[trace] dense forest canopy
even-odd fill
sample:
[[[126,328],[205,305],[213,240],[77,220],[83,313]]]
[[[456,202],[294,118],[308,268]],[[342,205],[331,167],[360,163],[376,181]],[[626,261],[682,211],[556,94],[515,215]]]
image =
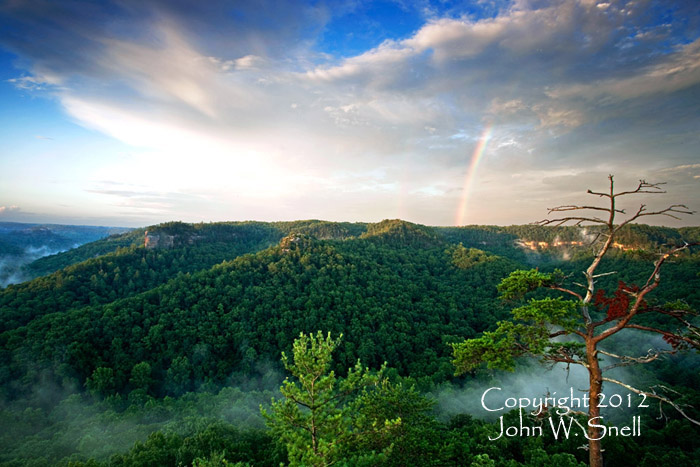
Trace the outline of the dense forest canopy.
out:
[[[279,355],[290,350],[299,333],[329,332],[344,337],[333,353],[331,368],[342,379],[358,361],[375,371],[386,361],[389,386],[368,398],[363,409],[376,416],[382,404],[398,404],[406,414],[393,450],[378,439],[359,441],[347,449],[381,451],[383,462],[398,466],[433,459],[435,465],[519,465],[575,465],[586,458],[572,442],[520,437],[491,442],[485,434],[497,429],[495,424],[465,416],[447,418],[422,393],[462,387],[494,377],[486,371],[455,377],[450,344],[491,331],[512,307],[498,298],[497,284],[513,270],[533,267],[575,274],[589,258],[596,228],[521,226],[428,227],[394,219],[375,223],[338,223],[310,220],[290,222],[167,223],[108,237],[31,263],[25,268],[35,279],[0,290],[0,423],[10,428],[0,438],[0,465],[53,465],[70,461],[100,462],[120,465],[188,465],[217,456],[254,465],[274,465],[286,459],[286,450],[264,427],[256,405],[268,403],[284,372]],[[620,279],[633,285],[648,275],[649,258],[665,246],[700,239],[700,228],[675,228],[628,225],[601,268],[616,274],[600,278],[600,287],[613,290]],[[667,423],[646,415],[644,423],[651,437],[606,440],[609,459],[620,459],[632,449],[629,465],[670,465],[655,447],[665,444],[676,459],[698,459],[697,445],[682,440],[700,434],[697,428],[669,413]],[[648,300],[662,302],[682,299],[688,307],[700,308],[699,252],[689,250],[664,267],[664,281]],[[700,407],[698,358],[675,356],[655,363],[638,377],[674,388],[687,403]],[[94,426],[111,427],[97,437],[113,439],[98,449]],[[234,414],[222,406],[247,406]],[[73,439],[64,436],[67,429],[75,430]]]

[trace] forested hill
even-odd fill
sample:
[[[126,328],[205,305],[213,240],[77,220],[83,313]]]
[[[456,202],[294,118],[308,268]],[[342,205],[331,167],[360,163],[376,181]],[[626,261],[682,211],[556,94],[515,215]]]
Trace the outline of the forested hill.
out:
[[[390,376],[406,378],[424,389],[454,379],[450,343],[478,335],[508,315],[512,305],[498,300],[496,285],[513,270],[534,264],[576,272],[589,254],[596,231],[571,228],[548,228],[535,226],[439,228],[392,220],[375,224],[311,221],[271,223],[241,222],[206,224],[167,223],[114,236],[36,262],[30,268],[50,274],[0,290],[0,396],[8,405],[30,400],[27,405],[49,410],[67,394],[74,393],[108,403],[111,411],[140,410],[198,391],[217,391],[233,382],[255,377],[268,367],[280,370],[279,357],[302,332],[324,331],[344,335],[342,347],[334,355],[334,370],[341,376],[359,359],[373,369],[388,361]],[[700,229],[673,229],[630,225],[608,264],[619,272],[615,278],[633,282],[648,273],[648,255],[665,245],[694,239]],[[670,281],[655,291],[658,300],[682,297],[695,307],[700,304],[697,255],[686,255],[666,268]],[[685,373],[675,369],[671,372],[677,379]],[[52,387],[52,391],[37,391],[37,387]],[[24,426],[22,436],[33,431]],[[53,460],[69,454],[55,453]]]
[[[9,284],[21,282],[55,270],[35,273],[27,271],[26,265],[39,258],[59,252],[68,250],[77,246],[106,237],[111,234],[118,234],[131,230],[126,228],[112,227],[47,224],[35,224],[8,222],[0,222],[0,289]]]
[[[351,236],[353,226],[312,223],[286,224],[234,224],[195,228],[186,224],[169,224],[148,231],[176,237],[171,248],[130,247],[85,261],[22,285],[12,286],[0,294],[5,361],[12,363],[6,377],[25,379],[37,363],[50,369],[56,379],[75,378],[82,386],[100,366],[115,370],[111,392],[126,394],[133,388],[128,381],[134,365],[147,362],[155,379],[148,393],[157,396],[182,392],[206,381],[223,384],[233,372],[250,372],[260,359],[273,362],[300,332],[319,328],[347,335],[346,355],[339,357],[338,369],[359,358],[373,366],[390,359],[401,374],[445,379],[453,373],[445,340],[474,335],[505,314],[502,305],[494,304],[497,282],[517,265],[513,261],[447,242],[426,227],[400,222],[387,222],[363,230],[358,237]],[[342,238],[321,240],[311,234]],[[181,383],[174,388],[168,374]],[[2,381],[5,390],[12,385]]]

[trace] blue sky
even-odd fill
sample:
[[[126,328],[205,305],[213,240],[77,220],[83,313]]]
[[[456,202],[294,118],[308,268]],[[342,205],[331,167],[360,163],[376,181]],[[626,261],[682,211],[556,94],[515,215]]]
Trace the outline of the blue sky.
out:
[[[9,0],[0,4],[0,220],[139,226],[172,220],[194,221],[319,219],[361,221],[399,218],[431,225],[528,223],[543,218],[548,207],[582,201],[587,188],[603,189],[611,172],[621,186],[634,187],[639,179],[667,182],[667,194],[630,201],[654,207],[683,202],[696,211],[700,204],[700,15],[696,1],[438,1],[230,2],[148,1],[122,0],[111,2]],[[694,216],[684,221],[662,220],[667,225],[698,225]]]

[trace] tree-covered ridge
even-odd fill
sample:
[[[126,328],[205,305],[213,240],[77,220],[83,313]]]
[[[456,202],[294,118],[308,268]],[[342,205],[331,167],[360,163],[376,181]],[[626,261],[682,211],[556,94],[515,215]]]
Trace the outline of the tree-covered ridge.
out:
[[[4,256],[9,255],[18,255],[22,254],[24,250],[17,245],[6,240],[0,238],[0,255]]]
[[[53,273],[69,266],[126,248],[136,248],[144,246],[146,231],[151,235],[170,235],[177,238],[177,246],[174,242],[173,247],[192,246],[202,246],[208,243],[246,242],[248,237],[253,237],[266,240],[264,247],[272,245],[285,235],[294,232],[304,233],[320,239],[341,239],[360,235],[366,231],[366,224],[354,223],[343,223],[313,220],[303,221],[265,223],[261,222],[226,222],[189,224],[181,222],[169,222],[110,236],[61,253],[41,258],[26,266],[26,272],[34,278]],[[6,248],[14,253],[18,249],[12,245],[0,242],[0,249]]]
[[[29,248],[44,248],[48,250],[65,250],[81,244],[94,241],[112,234],[120,233],[129,230],[124,228],[92,226],[81,226],[50,224],[31,224],[8,222],[0,222],[0,243],[13,245],[23,251]]]
[[[571,260],[584,260],[591,255],[596,245],[602,239],[599,227],[551,226],[541,226],[532,224],[519,226],[485,226],[441,227],[435,228],[436,233],[450,243],[461,243],[467,247],[477,248],[491,253],[507,257],[525,264],[536,265],[566,263]],[[617,239],[610,256],[637,254],[645,251],[654,253],[665,246],[681,244],[685,241],[698,241],[700,237],[700,227],[687,227],[677,229],[639,224],[630,224],[619,230]]]
[[[511,245],[519,240],[528,242],[547,243],[543,248],[570,245],[580,243],[584,246],[588,246],[603,232],[599,226],[544,226],[531,224],[526,225],[499,227],[501,226],[474,226],[438,228],[450,241],[461,241],[465,243],[479,243],[485,247],[496,245],[502,246],[510,242]],[[617,233],[616,238],[619,244],[640,249],[654,248],[665,245],[675,245],[684,241],[694,241],[700,234],[700,228],[694,227],[674,228],[641,224],[628,224]]]
[[[117,249],[112,252],[71,265],[49,275],[21,284],[13,285],[0,292],[0,314],[3,319],[0,330],[12,329],[47,313],[60,312],[88,305],[104,304],[151,289],[181,274],[199,271],[246,253],[258,251],[277,241],[279,234],[276,230],[255,224],[215,226],[207,230],[206,240],[184,245],[178,248],[149,250],[143,247],[144,231],[131,232],[118,237],[105,239],[64,254],[57,260],[69,261],[101,249]]]
[[[287,234],[294,232],[306,234],[321,240],[332,239],[340,240],[359,236],[366,232],[369,224],[363,223],[337,222],[333,222],[317,220],[308,220],[304,221],[276,222],[271,224]]]
[[[71,249],[77,246],[129,230],[125,228],[109,227],[44,224],[31,224],[7,222],[0,222],[0,289],[10,284],[22,282],[53,271],[46,271],[36,272],[28,269],[28,264],[42,257]],[[64,263],[55,269],[59,269],[71,263]]]
[[[542,251],[559,247],[578,247],[585,253],[597,234],[596,228],[566,227],[545,227],[533,225],[504,227],[496,226],[429,227],[398,220],[386,220],[375,224],[305,220],[284,222],[227,222],[188,224],[181,222],[170,222],[132,231],[127,233],[111,235],[107,238],[89,243],[65,252],[38,259],[26,267],[27,273],[32,277],[39,277],[78,263],[124,248],[143,246],[145,231],[153,235],[163,234],[178,237],[178,246],[235,241],[238,235],[264,237],[268,238],[270,245],[293,232],[308,235],[318,239],[348,239],[358,237],[368,238],[373,236],[395,241],[405,237],[416,243],[434,244],[437,238],[453,244],[463,243],[466,247],[476,248],[523,262],[533,260],[523,248],[523,242],[536,245]],[[700,240],[700,227],[687,227],[678,229],[631,224],[619,232],[620,244],[638,249],[654,249],[664,245]],[[14,253],[18,247],[0,242],[0,247]],[[550,260],[555,262],[560,255],[554,253]]]
[[[27,272],[33,277],[38,277],[49,274],[75,264],[100,256],[115,252],[119,249],[140,246],[143,242],[144,229],[136,229],[126,233],[110,235],[106,238],[85,244],[67,251],[48,256],[38,259],[26,266]]]
[[[301,221],[263,222],[252,221],[234,222],[200,223],[191,224],[177,221],[164,223],[145,228],[149,233],[156,235],[163,234],[177,237],[179,241],[176,246],[194,242],[220,241],[233,240],[243,232],[249,235],[253,234],[278,239],[282,236],[292,233],[300,233],[312,236],[318,239],[345,239],[362,235],[367,229],[368,224],[363,223],[333,222],[318,220],[299,220]]]
[[[367,230],[360,238],[371,239],[375,241],[398,244],[417,247],[431,247],[441,243],[435,228],[433,228],[400,220],[385,220],[378,223],[369,225]]]
[[[362,239],[342,241],[311,240],[305,247],[291,250],[280,245],[252,255],[246,255],[192,275],[183,274],[152,290],[104,305],[96,304],[43,315],[2,335],[9,379],[31,374],[37,363],[51,367],[56,378],[77,378],[81,385],[92,378],[108,379],[109,383],[93,385],[104,389],[105,395],[143,389],[153,396],[181,393],[207,381],[222,385],[232,373],[252,373],[258,361],[271,361],[290,344],[296,333],[322,328],[347,335],[346,351],[338,356],[339,369],[360,358],[373,366],[387,359],[400,374],[444,380],[453,373],[445,340],[451,335],[472,335],[494,323],[501,307],[493,303],[497,280],[516,266],[502,257],[464,270],[454,266],[451,252],[442,247],[428,249],[380,244]],[[149,384],[136,383],[133,378],[136,365],[144,363],[137,371],[148,373]],[[96,372],[100,368],[110,368],[112,373]],[[488,315],[479,314],[479,309],[490,309]]]

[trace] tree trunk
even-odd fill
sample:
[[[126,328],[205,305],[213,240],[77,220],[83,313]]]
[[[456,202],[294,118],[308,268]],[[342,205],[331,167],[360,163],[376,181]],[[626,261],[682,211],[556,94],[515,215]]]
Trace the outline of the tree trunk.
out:
[[[601,424],[599,403],[600,404],[599,398],[602,390],[602,374],[597,356],[597,352],[596,345],[591,339],[587,339],[586,348],[588,363],[590,389],[589,394],[590,399],[589,404],[589,412],[587,434],[589,442],[589,465],[592,467],[603,467],[600,429],[597,425]]]

